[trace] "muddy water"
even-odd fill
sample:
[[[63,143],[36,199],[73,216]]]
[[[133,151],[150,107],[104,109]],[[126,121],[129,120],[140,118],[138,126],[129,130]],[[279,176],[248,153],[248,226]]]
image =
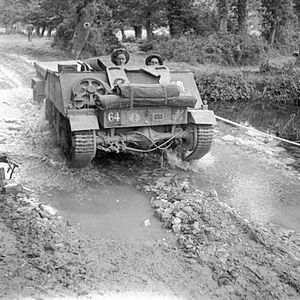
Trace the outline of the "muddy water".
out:
[[[216,143],[209,154],[201,160],[192,165],[193,171],[190,171],[190,180],[201,190],[216,190],[220,197],[220,200],[227,203],[235,208],[246,218],[257,221],[264,224],[270,223],[300,232],[300,180],[293,174],[291,174],[282,167],[270,162],[260,154],[247,152],[231,145],[221,144]]]
[[[235,146],[222,143],[216,141],[210,153],[202,159],[188,166],[187,170],[180,170],[183,166],[178,161],[175,171],[182,180],[187,180],[199,189],[205,191],[216,190],[221,200],[232,206],[243,216],[248,219],[254,220],[263,224],[270,223],[300,232],[300,181],[296,176],[268,159],[261,154],[243,150]],[[126,167],[118,166],[118,162],[112,159],[107,167],[96,165],[97,169],[101,168],[103,173],[112,175],[117,171],[122,178],[117,183],[109,182],[98,188],[64,192],[60,190],[48,190],[43,199],[54,206],[73,223],[77,223],[87,233],[98,238],[102,237],[135,240],[144,240],[164,238],[166,233],[161,229],[160,223],[153,217],[153,211],[150,207],[148,196],[143,195],[134,188],[132,183],[134,179],[130,179],[131,184],[124,184],[124,177],[129,176],[126,172]],[[138,161],[132,160],[130,164],[138,164]]]
[[[149,198],[140,193],[133,187],[129,185],[122,186],[108,186],[98,189],[88,190],[84,190],[80,192],[69,192],[57,190],[48,191],[43,197],[43,202],[46,202],[57,208],[64,217],[73,225],[79,226],[83,232],[94,238],[101,239],[101,238],[135,240],[157,240],[169,236],[165,231],[161,230],[161,224],[153,215],[153,211],[149,204]]]

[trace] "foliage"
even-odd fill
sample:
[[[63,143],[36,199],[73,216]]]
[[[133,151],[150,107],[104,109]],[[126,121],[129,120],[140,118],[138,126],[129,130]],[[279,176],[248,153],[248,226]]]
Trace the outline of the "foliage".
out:
[[[290,72],[274,73],[261,75],[253,72],[254,73],[239,72],[227,73],[216,72],[218,73],[205,74],[198,72],[195,73],[196,81],[200,92],[203,99],[208,101],[209,103],[220,102],[226,103],[249,102],[255,103],[256,102],[262,103],[266,107],[272,107],[277,109],[286,110],[287,106],[300,106],[299,96],[300,92],[300,71],[288,71]]]
[[[88,39],[88,43],[86,48],[90,48],[92,53],[93,51],[95,56],[105,55],[111,52],[116,47],[120,46],[117,38],[114,33],[117,29],[117,24],[112,18],[112,12],[108,6],[104,5],[103,1],[97,3],[97,10],[94,22],[92,26],[90,34]]]
[[[56,31],[55,35],[53,39],[52,46],[55,46],[61,49],[64,49],[68,51],[71,49],[71,45],[73,38],[75,30],[76,24],[75,20],[70,18],[63,21],[58,27]]]
[[[165,6],[165,0],[106,0],[105,2],[107,6],[111,9],[114,21],[118,23],[119,28],[125,29],[126,27],[130,26],[134,27],[139,26],[143,26],[149,29],[149,34],[151,35],[153,29],[166,25]],[[147,37],[150,38],[150,36]]]
[[[171,37],[180,36],[191,31],[192,25],[195,20],[193,17],[193,6],[192,8],[193,1],[191,0],[167,0],[167,2],[166,6],[168,22],[170,30]]]
[[[167,58],[190,63],[214,63],[222,65],[245,65],[258,63],[264,54],[268,42],[283,54],[290,54],[299,48],[300,36],[298,15],[300,10],[299,1],[293,0],[181,0],[0,0],[0,23],[12,28],[15,24],[23,24],[32,23],[37,27],[50,29],[57,28],[53,44],[69,50],[73,41],[75,29],[78,24],[83,7],[92,1],[97,5],[96,17],[92,23],[85,51],[92,53],[104,54],[108,52],[118,44],[115,34],[120,28],[123,32],[130,27],[135,29],[136,37],[140,36],[142,28],[146,28],[148,38],[142,42],[141,49],[159,52]],[[155,37],[152,31],[162,26],[168,27],[171,36]],[[248,34],[252,31],[258,34],[263,33],[261,38]]]
[[[18,23],[31,23],[37,26],[43,26],[52,28],[56,26],[63,21],[64,16],[68,10],[68,0],[41,0],[43,1],[35,0],[5,0],[7,1],[2,0],[0,3],[0,9],[2,13],[0,17],[0,22],[6,25],[10,25]]]
[[[300,105],[299,99],[300,89],[300,75],[299,71],[289,71],[276,74],[271,74],[268,76],[259,76],[260,80],[256,81],[255,88],[259,91],[260,95],[262,101],[270,103],[285,110],[287,105]]]
[[[220,65],[245,65],[258,63],[264,54],[264,42],[258,37],[245,34],[216,34],[205,37],[201,37],[193,35],[185,35],[178,38],[163,37],[157,38],[155,44],[152,44],[155,51],[161,53],[166,58],[170,60],[181,61],[191,63],[214,63]]]
[[[294,9],[294,5],[293,0],[275,0],[277,1],[269,0],[262,0],[263,32],[264,37],[268,40],[270,44],[279,43],[290,43],[292,40],[292,36],[297,18]]]
[[[110,34],[110,28],[112,27],[107,24],[107,31],[103,26],[99,28],[97,27],[92,27],[87,43],[84,49],[85,52],[87,57],[92,55],[93,56],[107,55],[113,51],[113,49],[120,47],[120,45],[116,37],[112,34]]]
[[[51,28],[57,27],[64,19],[66,15],[66,13],[69,9],[69,4],[68,0],[44,0],[38,2],[35,9],[31,9],[24,20],[26,23],[30,22],[38,26],[38,25],[46,27]]]
[[[205,1],[199,2],[193,5],[192,16],[191,18],[193,21],[191,25],[193,33],[197,35],[203,36],[207,36],[213,34],[218,31],[218,17],[216,7],[214,7],[214,2],[216,1],[211,0],[207,0]]]
[[[84,50],[86,56],[91,55],[97,56],[106,54],[111,52],[112,49],[118,45],[118,41],[116,37],[113,33],[116,28],[116,24],[111,20],[111,12],[108,7],[104,5],[102,1],[98,1],[96,15],[93,24],[91,24],[91,28],[89,36]],[[54,46],[58,46],[59,48],[64,49],[70,50],[72,46],[74,35],[75,30],[79,16],[80,9],[85,5],[84,1],[79,2],[77,1],[78,6],[74,5],[72,7],[67,18],[58,26],[57,31],[54,37],[53,44]],[[75,0],[73,0],[75,4]]]
[[[209,74],[196,73],[196,82],[201,93],[202,99],[208,101],[209,103],[214,102],[235,102],[240,101],[245,102],[251,100],[252,90],[252,82],[250,82],[244,77],[242,73],[232,74],[215,73]]]
[[[37,0],[35,1],[31,1],[21,0],[17,1],[11,0],[5,0],[7,1],[2,0],[1,2],[0,0],[0,9],[1,13],[0,20],[4,25],[12,25],[22,21],[27,18],[26,17],[30,11],[34,11],[38,7],[38,3]]]
[[[300,1],[296,0],[294,0],[294,11],[297,16],[298,16],[298,20],[299,20],[300,14]]]
[[[202,58],[202,52],[197,49],[197,42],[193,37],[189,35],[184,35],[186,36],[181,36],[177,38],[166,37],[164,36],[156,39],[155,43],[151,43],[152,47],[146,44],[148,47],[148,49],[152,49],[156,52],[160,53],[164,57],[169,60],[179,61],[184,62],[191,63],[195,63]]]

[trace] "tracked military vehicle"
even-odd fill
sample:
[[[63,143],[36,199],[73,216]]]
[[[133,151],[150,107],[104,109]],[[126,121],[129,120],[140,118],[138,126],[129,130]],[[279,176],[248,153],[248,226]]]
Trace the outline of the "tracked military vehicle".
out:
[[[216,123],[214,113],[201,100],[192,72],[171,70],[165,65],[154,66],[138,65],[114,66],[105,66],[99,58],[94,58],[84,62],[71,61],[57,62],[34,62],[36,75],[32,80],[33,95],[36,101],[45,101],[46,117],[56,133],[57,140],[60,144],[67,158],[74,166],[83,167],[93,160],[97,150],[108,152],[150,152],[160,150],[173,149],[184,161],[198,160],[210,151],[213,137],[213,127]]]

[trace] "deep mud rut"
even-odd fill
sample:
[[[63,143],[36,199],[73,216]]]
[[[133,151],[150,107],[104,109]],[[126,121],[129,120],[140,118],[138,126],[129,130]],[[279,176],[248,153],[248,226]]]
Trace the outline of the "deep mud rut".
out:
[[[0,48],[0,86],[1,90],[0,107],[0,153],[4,152],[21,164],[14,177],[25,188],[16,195],[2,195],[0,199],[0,298],[5,299],[42,299],[71,296],[86,299],[179,299],[300,299],[300,237],[294,232],[276,227],[263,226],[247,220],[221,200],[215,192],[201,192],[201,178],[193,172],[193,167],[176,162],[177,168],[166,163],[162,166],[158,156],[110,155],[100,156],[89,166],[81,170],[69,169],[45,121],[42,104],[33,103],[29,80],[34,73],[28,54],[44,48],[44,59],[51,59],[51,49],[45,54],[46,45],[39,41],[29,47],[25,37],[16,37],[18,46],[8,37],[0,36],[0,46],[7,44],[5,51]],[[290,169],[278,158],[264,156],[264,149],[257,147],[252,152],[263,156],[259,164],[273,165],[286,176],[285,181],[298,176],[296,171]],[[220,127],[217,134],[215,145],[222,148],[223,143],[233,147],[224,136],[228,136],[227,128]]]

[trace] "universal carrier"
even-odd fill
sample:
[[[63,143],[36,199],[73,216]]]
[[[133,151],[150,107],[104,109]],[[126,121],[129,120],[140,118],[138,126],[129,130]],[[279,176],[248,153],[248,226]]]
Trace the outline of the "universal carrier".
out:
[[[83,167],[89,163],[95,156],[97,150],[109,152],[150,152],[158,150],[172,149],[184,160],[198,160],[210,151],[213,135],[213,127],[216,123],[214,113],[208,109],[201,100],[192,72],[171,70],[166,66],[105,66],[99,58],[93,58],[84,63],[72,62],[35,62],[36,77],[32,78],[32,87],[35,101],[45,101],[46,117],[55,130],[57,138],[67,158],[74,166]]]

